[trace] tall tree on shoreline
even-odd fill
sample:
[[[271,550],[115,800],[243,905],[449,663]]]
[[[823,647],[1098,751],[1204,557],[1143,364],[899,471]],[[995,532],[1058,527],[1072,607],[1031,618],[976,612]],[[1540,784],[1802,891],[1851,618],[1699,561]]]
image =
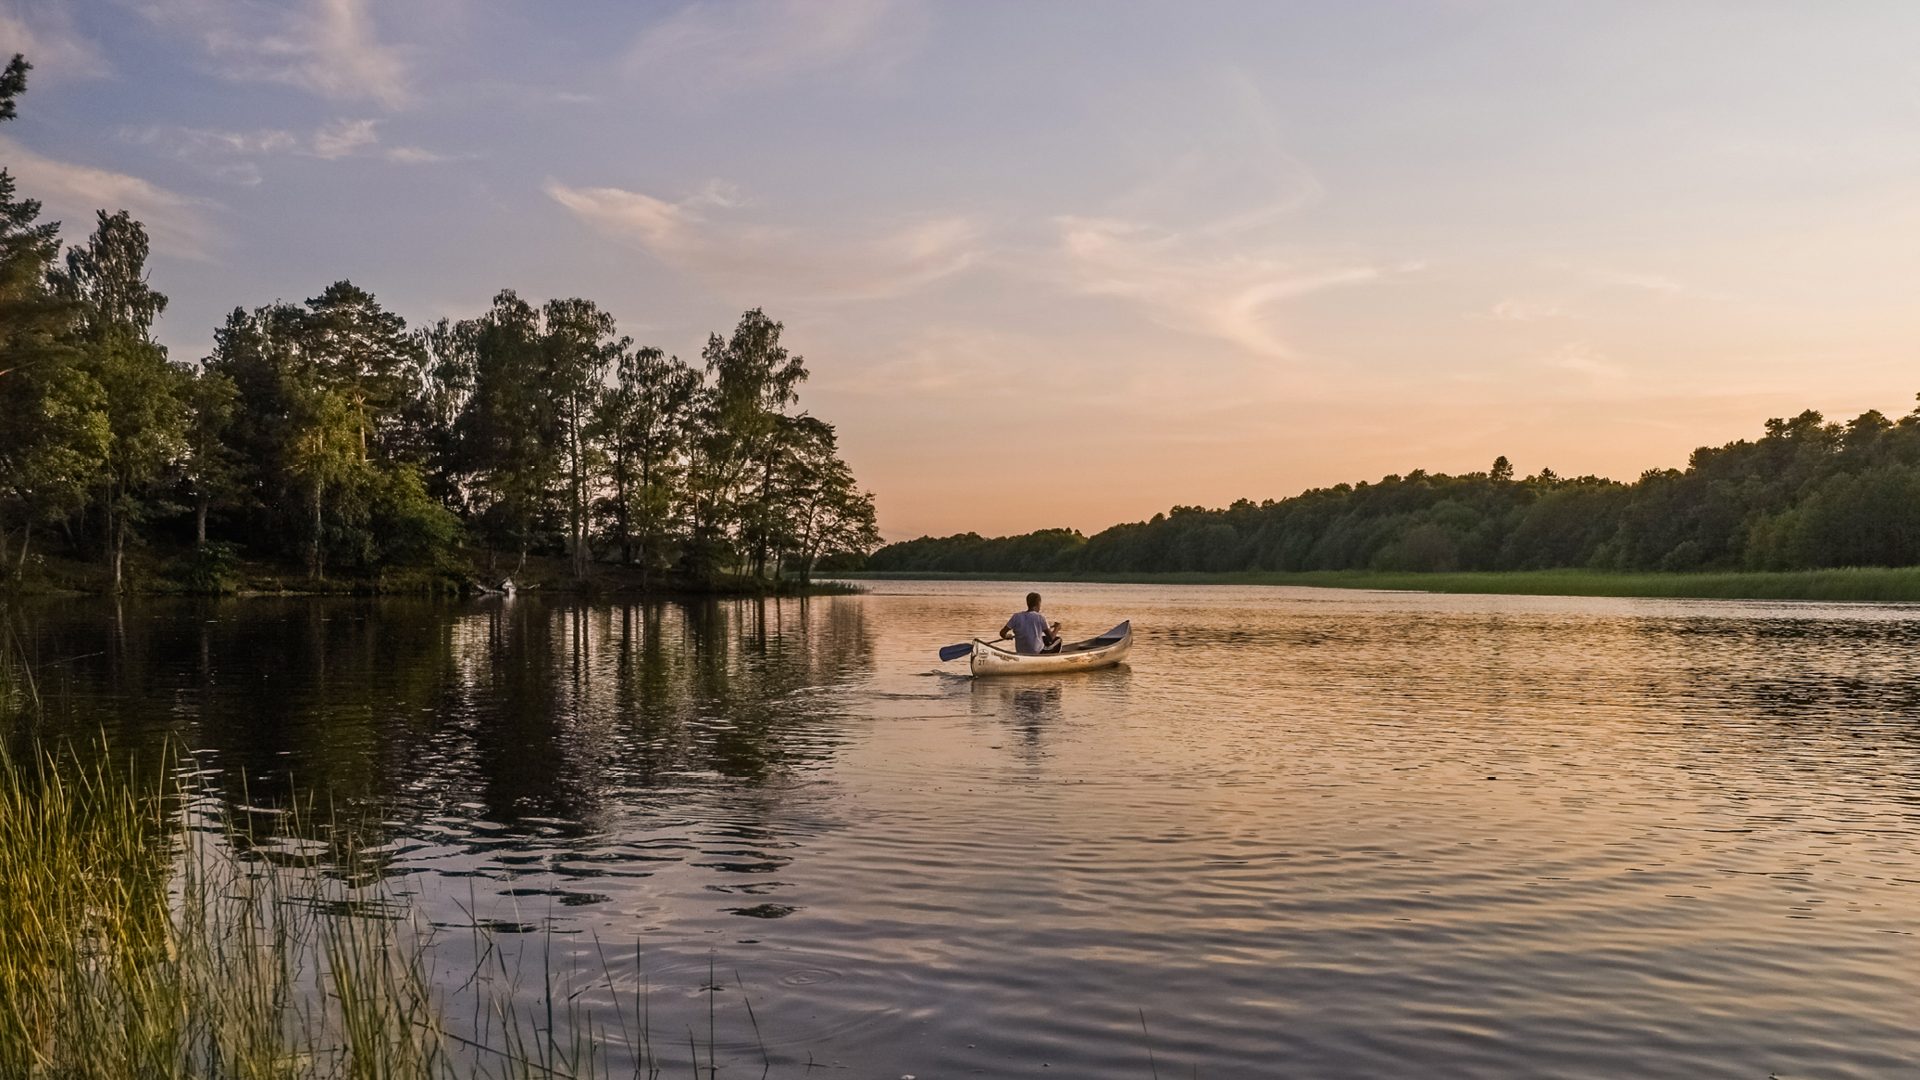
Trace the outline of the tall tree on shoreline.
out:
[[[404,318],[384,310],[371,294],[343,279],[306,303],[311,314],[302,321],[307,349],[314,355],[323,382],[345,399],[357,432],[361,460],[370,460],[377,451],[386,457],[392,447],[383,444],[395,426],[413,374],[425,364],[425,351],[417,338],[407,333]]]
[[[161,475],[184,452],[188,414],[183,373],[167,363],[165,350],[150,338],[151,323],[164,311],[168,298],[148,286],[145,265],[150,246],[144,227],[123,210],[112,214],[98,212],[98,227],[86,245],[68,251],[66,269],[48,274],[54,293],[74,303],[81,353],[77,366],[100,387],[107,430],[106,448],[95,483],[102,524],[104,548],[115,593],[124,587],[124,553],[136,525],[155,512]]]
[[[455,457],[469,520],[477,526],[488,550],[490,574],[495,552],[503,546],[519,555],[514,574],[539,540],[561,469],[551,441],[553,402],[545,395],[539,312],[509,289],[496,295],[489,313],[457,324],[449,338],[458,351],[451,361],[462,369],[459,376],[471,387],[454,427]]]
[[[756,308],[744,313],[728,340],[712,334],[702,355],[713,382],[702,415],[698,477],[692,494],[696,500],[694,545],[708,574],[719,560],[736,561],[757,575],[763,574],[779,531],[774,493],[785,410],[798,399],[798,386],[809,376],[801,357],[789,353],[779,340],[784,327]]]
[[[237,415],[230,429],[237,455],[248,464],[247,486],[255,512],[304,549],[309,577],[323,577],[326,560],[325,506],[360,460],[358,420],[344,398],[330,390],[309,346],[308,311],[284,301],[248,312],[236,309],[215,336],[216,348],[205,367],[232,382],[238,393]]]
[[[779,501],[784,511],[782,539],[795,558],[800,580],[808,582],[820,557],[829,551],[869,551],[881,545],[873,494],[859,491],[850,467],[838,454],[834,426],[805,414],[792,419],[783,441],[787,456],[781,467],[782,486]]]
[[[690,427],[702,385],[701,373],[654,347],[622,350],[612,384],[602,396],[596,432],[606,445],[613,538],[621,547],[623,562],[640,567],[644,587],[654,569],[665,565],[666,542],[678,513],[685,468],[683,457],[691,442]]]
[[[592,435],[608,371],[618,356],[632,347],[631,339],[611,341],[615,328],[614,319],[590,301],[575,298],[549,301],[543,309],[544,394],[551,404],[553,428],[550,434],[565,478],[569,552],[575,578],[585,578],[591,559],[593,488],[602,468],[605,453]]]
[[[195,548],[204,548],[207,543],[207,518],[214,506],[232,503],[240,494],[240,471],[226,440],[237,406],[238,390],[231,378],[217,370],[203,367],[185,373],[190,383],[187,390],[191,417],[186,434],[186,454],[182,468],[195,502]]]

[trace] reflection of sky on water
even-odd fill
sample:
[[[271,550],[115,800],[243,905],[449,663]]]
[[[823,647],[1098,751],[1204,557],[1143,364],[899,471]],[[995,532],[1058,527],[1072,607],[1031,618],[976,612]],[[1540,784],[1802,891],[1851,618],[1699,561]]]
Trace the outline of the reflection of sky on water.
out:
[[[1150,1018],[1161,1067],[1219,1075],[1653,1076],[1886,1075],[1916,1060],[1913,890],[1920,887],[1920,611],[1910,607],[1439,596],[1266,589],[1049,586],[1048,612],[1083,628],[1132,616],[1140,639],[1127,667],[1075,675],[973,680],[933,658],[937,647],[998,626],[1025,586],[878,582],[874,596],[678,605],[326,600],[39,606],[29,635],[69,729],[137,743],[169,731],[193,748],[231,800],[271,809],[293,779],[380,820],[386,879],[455,930],[477,924],[588,973],[617,945],[620,993],[656,986],[659,1015],[677,1023],[749,993],[777,1061],[819,1059],[923,1075],[1039,1069],[1112,1077],[1144,1074],[1138,1011]],[[758,1061],[749,1037],[735,1032],[739,1061]],[[709,992],[709,964],[738,977]]]

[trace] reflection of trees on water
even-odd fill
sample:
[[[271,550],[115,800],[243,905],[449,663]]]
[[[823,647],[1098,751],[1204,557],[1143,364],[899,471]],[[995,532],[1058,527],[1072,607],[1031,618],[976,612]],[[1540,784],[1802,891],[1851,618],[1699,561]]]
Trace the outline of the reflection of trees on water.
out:
[[[464,810],[478,802],[492,818],[555,817],[572,821],[591,816],[613,793],[679,787],[715,775],[758,785],[783,769],[826,755],[834,740],[814,723],[824,713],[812,691],[870,663],[873,646],[858,603],[831,599],[713,601],[615,605],[548,603],[522,598],[495,602],[452,627],[450,652],[454,670],[434,738],[405,776],[403,800],[422,810]]]
[[[579,820],[624,791],[657,798],[717,779],[756,786],[831,754],[836,743],[819,690],[871,665],[874,644],[857,597],[603,604],[522,598],[474,603],[335,599],[152,602],[119,610],[98,602],[51,605],[29,616],[31,649],[53,679],[55,733],[86,739],[104,732],[117,747],[154,752],[171,736],[212,765],[230,804],[271,805],[298,784],[324,812],[355,808],[416,814]]]
[[[445,606],[417,601],[260,599],[131,602],[83,601],[44,605],[27,614],[29,648],[56,677],[48,688],[48,732],[53,738],[84,742],[105,736],[119,751],[157,760],[168,743],[193,750],[218,771],[213,779],[230,801],[266,806],[283,801],[293,783],[323,794],[322,810],[367,802],[388,788],[414,734],[431,728],[431,708],[448,671]]]
[[[633,666],[635,653],[661,652],[665,613],[622,609],[622,634],[609,635],[590,609],[524,600],[495,601],[456,627],[453,653],[460,675],[449,691],[445,722],[436,734],[432,755],[421,761],[409,785],[419,809],[463,813],[478,803],[489,817],[551,816],[573,820],[595,809],[611,778],[637,749],[622,715],[621,672]],[[675,679],[674,665],[655,655],[654,678]],[[638,638],[629,629],[635,620],[641,625]]]

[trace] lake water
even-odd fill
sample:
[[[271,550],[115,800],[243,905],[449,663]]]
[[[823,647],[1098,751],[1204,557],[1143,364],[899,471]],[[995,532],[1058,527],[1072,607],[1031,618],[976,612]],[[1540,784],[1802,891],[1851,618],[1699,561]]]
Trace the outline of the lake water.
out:
[[[41,602],[19,613],[44,692],[69,730],[139,747],[176,737],[237,812],[283,804],[290,784],[386,822],[387,883],[448,929],[449,950],[478,922],[507,948],[569,970],[607,972],[627,1000],[644,987],[662,1056],[715,1052],[724,1076],[777,1076],[841,1076],[1694,1078],[1920,1077],[1920,606],[1426,595],[1280,588],[1046,585],[1046,611],[1078,638],[1132,618],[1137,638],[1128,666],[1098,673],[973,681],[935,649],[999,628],[1025,584],[874,582],[863,596],[627,606],[556,599]],[[577,1006],[611,996],[584,978]]]

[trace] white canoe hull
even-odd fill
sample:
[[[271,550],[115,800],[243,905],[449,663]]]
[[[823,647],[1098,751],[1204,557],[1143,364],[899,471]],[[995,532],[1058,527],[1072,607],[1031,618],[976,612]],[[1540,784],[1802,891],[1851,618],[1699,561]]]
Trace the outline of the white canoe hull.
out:
[[[1099,637],[1064,646],[1058,653],[1024,654],[978,639],[974,640],[970,663],[971,673],[976,676],[1043,674],[1096,670],[1120,663],[1130,650],[1132,639],[1130,621]]]

